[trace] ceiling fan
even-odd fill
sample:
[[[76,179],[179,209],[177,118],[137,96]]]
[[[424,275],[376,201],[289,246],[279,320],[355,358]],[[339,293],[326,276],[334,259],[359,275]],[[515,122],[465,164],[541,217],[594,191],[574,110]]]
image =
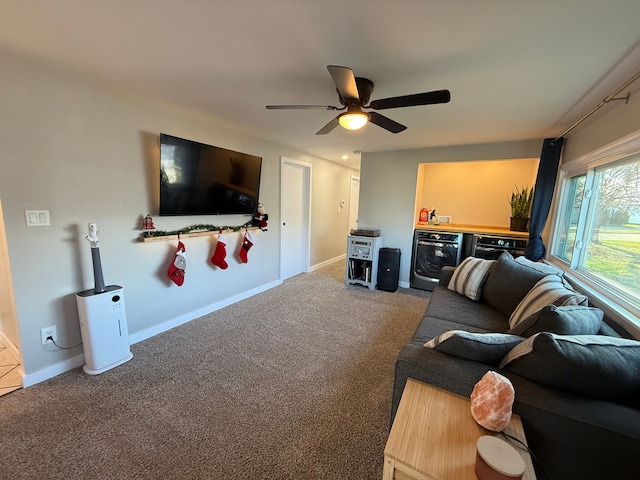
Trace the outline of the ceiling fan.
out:
[[[340,125],[349,130],[356,130],[370,122],[395,134],[404,131],[407,127],[387,117],[376,112],[364,112],[362,108],[377,110],[443,103],[448,103],[451,99],[449,90],[440,90],[376,100],[367,105],[374,87],[374,83],[368,79],[355,76],[351,68],[339,66],[329,65],[327,68],[336,86],[341,107],[322,105],[267,105],[266,108],[274,110],[283,109],[300,109],[347,110],[333,119],[318,131],[315,135],[323,135],[332,131],[336,126]]]

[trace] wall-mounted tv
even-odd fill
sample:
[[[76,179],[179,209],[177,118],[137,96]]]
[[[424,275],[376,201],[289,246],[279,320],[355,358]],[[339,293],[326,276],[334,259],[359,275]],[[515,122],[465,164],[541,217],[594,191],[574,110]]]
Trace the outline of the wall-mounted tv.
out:
[[[160,134],[160,203],[159,212],[160,216],[179,215],[205,215],[238,214],[251,215],[257,212],[262,158],[165,134]]]

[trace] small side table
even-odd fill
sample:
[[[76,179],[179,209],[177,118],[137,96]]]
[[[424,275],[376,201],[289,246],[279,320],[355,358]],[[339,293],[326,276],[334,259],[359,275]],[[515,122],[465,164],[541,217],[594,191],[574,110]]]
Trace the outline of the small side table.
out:
[[[346,277],[346,285],[357,284],[364,286],[372,290],[376,289],[379,251],[384,242],[384,237],[380,236],[376,237],[372,237],[348,235],[347,254]]]
[[[476,441],[480,436],[494,434],[513,445],[522,456],[526,466],[523,480],[536,480],[535,474],[529,453],[525,448],[501,435],[486,430],[477,424],[471,415],[470,399],[408,378],[384,452],[384,463],[383,480],[477,480],[475,473]],[[519,416],[513,415],[510,424],[504,431],[526,444],[525,434]]]

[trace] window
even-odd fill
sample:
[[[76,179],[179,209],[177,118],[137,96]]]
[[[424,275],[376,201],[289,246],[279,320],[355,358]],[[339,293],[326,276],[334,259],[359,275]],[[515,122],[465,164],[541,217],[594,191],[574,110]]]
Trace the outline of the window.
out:
[[[606,147],[595,153],[568,163],[562,170],[560,185],[560,200],[556,208],[557,213],[554,231],[551,241],[551,262],[561,264],[573,276],[588,287],[603,294],[604,299],[611,301],[632,313],[631,320],[637,324],[640,310],[640,152],[640,132],[626,149]]]
[[[560,232],[554,254],[569,263],[572,261],[574,249],[576,242],[578,219],[582,205],[582,201],[586,176],[584,175],[579,175],[568,179],[565,183],[565,201],[562,206],[561,219],[559,223]]]

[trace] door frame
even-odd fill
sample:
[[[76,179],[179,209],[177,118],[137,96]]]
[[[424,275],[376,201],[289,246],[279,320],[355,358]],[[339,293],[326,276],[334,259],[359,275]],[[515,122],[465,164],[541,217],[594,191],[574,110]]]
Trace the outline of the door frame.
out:
[[[349,205],[349,209],[348,228],[347,235],[350,235],[351,224],[352,216],[351,218],[352,213],[353,187],[355,180],[358,184],[358,193],[360,189],[360,176],[352,174],[350,177]],[[355,219],[356,229],[358,226],[358,214],[359,208],[355,213],[356,217]],[[359,196],[358,198],[358,207],[359,205]]]
[[[287,157],[281,155],[280,184],[281,188],[280,201],[280,211],[282,217],[283,207],[284,171],[285,165],[291,165],[302,169],[303,173],[302,186],[303,190],[302,207],[302,223],[303,225],[302,238],[303,243],[302,248],[302,272],[305,273],[309,271],[310,267],[310,240],[311,216],[312,164]],[[282,281],[282,264],[284,256],[283,245],[284,247],[283,236],[283,223],[281,217],[280,226],[280,278]]]
[[[0,322],[0,343],[4,344],[13,356],[20,364],[19,371],[22,377],[22,382],[24,386],[24,360],[22,355],[20,325],[19,326],[15,301],[15,296],[7,238],[3,213],[2,202],[0,198],[0,257],[0,290],[0,300],[5,303],[0,313],[3,317]],[[5,326],[10,332],[5,331]]]

